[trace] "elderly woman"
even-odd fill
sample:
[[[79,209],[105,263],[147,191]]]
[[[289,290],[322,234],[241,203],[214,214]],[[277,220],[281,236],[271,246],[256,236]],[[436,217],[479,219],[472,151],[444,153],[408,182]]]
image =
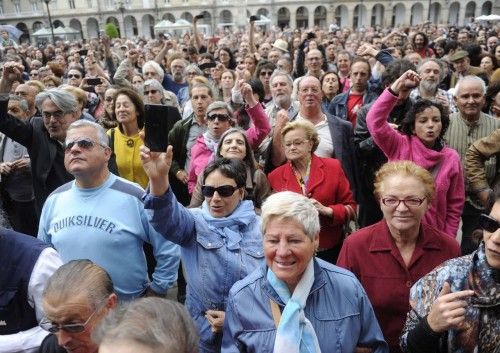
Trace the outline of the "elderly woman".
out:
[[[400,352],[398,341],[409,308],[408,299],[410,287],[421,277],[446,260],[460,255],[459,245],[454,239],[422,222],[423,217],[435,194],[434,182],[431,173],[409,161],[399,161],[386,164],[377,172],[375,182],[375,194],[385,219],[373,225],[362,229],[348,237],[344,243],[337,264],[353,272],[358,278],[366,291],[392,353]],[[389,289],[392,295],[386,294]]]
[[[271,189],[265,173],[261,169],[257,168],[257,162],[255,161],[253,152],[245,132],[239,128],[231,128],[223,133],[220,139],[215,156],[217,158],[237,159],[241,160],[245,163],[247,171],[247,176],[245,189],[246,191],[246,199],[253,201],[255,208],[260,209],[263,201],[270,193]],[[197,178],[197,182],[192,194],[191,202],[189,207],[197,207],[201,206],[204,200],[202,192],[202,174]]]
[[[426,169],[433,175],[436,187],[436,195],[424,217],[425,222],[453,237],[456,236],[465,200],[464,181],[460,158],[456,151],[446,146],[443,137],[449,124],[449,117],[440,104],[427,100],[421,100],[414,103],[399,126],[400,133],[387,120],[390,113],[398,102],[399,91],[410,89],[418,85],[420,78],[414,71],[408,70],[399,77],[390,87],[386,88],[382,94],[375,102],[368,113],[366,121],[370,133],[375,143],[384,153],[390,161],[399,160],[409,160]]]
[[[324,158],[318,157],[314,153],[319,143],[319,136],[313,124],[305,120],[298,120],[285,125],[281,133],[287,163],[277,168],[267,176],[273,190],[277,192],[282,191],[293,191],[309,197],[318,210],[320,215],[321,229],[319,239],[318,257],[331,263],[335,263],[342,244],[343,235],[342,228],[354,213],[356,206],[351,193],[349,183],[338,160],[331,158]]]
[[[202,208],[185,209],[176,199],[170,187],[168,173],[172,163],[172,147],[169,146],[166,153],[153,153],[144,145],[141,149],[141,158],[145,169],[150,179],[149,193],[145,196],[145,208],[151,211],[151,223],[158,232],[171,241],[180,245],[182,260],[188,277],[186,304],[200,331],[200,352],[219,352],[228,293],[232,285],[253,271],[263,260],[262,240],[260,234],[260,220],[255,213],[253,203],[244,199],[247,174],[245,164],[239,160],[218,159],[209,164],[203,173],[203,181],[202,192],[205,198]]]
[[[500,346],[500,229],[500,189],[495,192],[495,202],[489,216],[481,214],[479,223],[483,231],[483,240],[477,250],[469,255],[447,261],[417,282],[412,288],[410,294],[411,310],[408,315],[401,340],[402,351],[411,353],[486,352],[490,353],[497,352]]]
[[[162,85],[158,80],[154,79],[149,79],[144,82],[142,91],[144,96],[144,103],[149,104],[156,104],[169,106],[179,108],[177,97],[173,93],[169,91],[164,89]]]
[[[99,344],[99,353],[125,353],[132,352],[155,353],[198,353],[198,334],[195,324],[187,311],[181,304],[166,299],[150,297],[151,298],[142,298],[124,305],[113,311],[102,320],[92,334],[93,340]]]
[[[114,113],[119,127],[108,130],[108,134],[110,137],[110,147],[113,151],[116,157],[116,162],[120,176],[130,181],[136,182],[144,188],[148,185],[148,178],[142,166],[139,155],[141,147],[143,143],[139,135],[144,126],[144,105],[140,96],[133,89],[127,88],[121,88],[116,93],[114,105]]]
[[[218,101],[210,104],[207,109],[206,115],[207,127],[207,131],[197,138],[196,142],[191,151],[191,158],[189,174],[188,187],[189,192],[192,193],[196,184],[197,177],[201,174],[208,162],[213,159],[219,141],[222,134],[234,125],[232,110],[227,103]],[[248,83],[240,83],[240,90],[247,105],[246,111],[254,123],[245,133],[250,145],[252,149],[257,148],[265,137],[267,136],[271,129],[267,116],[261,104],[257,101],[252,89]]]
[[[271,195],[262,205],[262,227],[264,250],[266,263],[244,279],[234,285],[229,294],[224,329],[222,353],[243,352],[285,352],[289,353],[308,352],[340,352],[351,353],[362,347],[368,352],[389,352],[368,298],[360,284],[351,273],[313,257],[320,241],[320,226],[317,208],[310,199],[292,192],[282,192]]]

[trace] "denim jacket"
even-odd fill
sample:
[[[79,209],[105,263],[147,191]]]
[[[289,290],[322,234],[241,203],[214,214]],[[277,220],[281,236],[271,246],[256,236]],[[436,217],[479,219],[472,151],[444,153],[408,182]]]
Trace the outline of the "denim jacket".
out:
[[[371,348],[373,353],[385,353],[389,351],[369,300],[361,285],[352,273],[316,258],[314,265],[314,282],[307,300],[305,310],[305,315],[312,323],[322,352],[337,353],[352,353],[357,346]],[[222,353],[248,352],[273,353],[276,333],[276,327],[272,314],[270,300],[275,301],[283,312],[284,305],[278,295],[266,280],[267,267],[263,266],[244,279],[236,283],[230,291],[224,324]]]
[[[200,331],[200,352],[220,352],[221,335],[213,333],[204,315],[206,310],[226,310],[226,302],[229,291],[233,284],[255,270],[263,261],[262,239],[260,229],[260,217],[255,214],[252,201],[241,201],[232,214],[224,218],[211,218],[205,203],[202,208],[187,209],[177,202],[173,193],[170,188],[163,197],[154,197],[149,194],[145,196],[145,208],[149,210],[150,221],[154,228],[167,239],[181,246],[181,256],[187,275],[187,289],[186,306],[196,323]]]

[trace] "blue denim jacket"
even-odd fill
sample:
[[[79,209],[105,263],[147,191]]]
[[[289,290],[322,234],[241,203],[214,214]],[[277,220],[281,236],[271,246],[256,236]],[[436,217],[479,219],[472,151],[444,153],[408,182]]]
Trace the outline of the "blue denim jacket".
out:
[[[228,293],[233,284],[245,277],[263,263],[263,254],[262,239],[260,229],[260,217],[255,214],[252,201],[241,201],[232,214],[223,219],[215,219],[212,223],[206,205],[202,208],[187,209],[177,202],[173,193],[170,188],[163,197],[154,197],[149,194],[145,196],[145,209],[149,209],[150,221],[154,228],[167,239],[181,246],[181,256],[184,268],[187,273],[187,289],[186,306],[196,323],[200,331],[200,352],[220,352],[221,335],[213,333],[204,315],[206,310],[220,310],[225,311]],[[222,234],[230,230],[241,239],[236,243]]]
[[[305,315],[311,322],[315,330],[322,352],[335,353],[352,353],[357,346],[370,347],[373,353],[385,353],[389,351],[369,300],[361,285],[353,274],[348,271],[317,259],[314,264],[315,279],[306,303]],[[263,266],[244,279],[236,283],[230,291],[224,324],[222,353],[248,352],[273,353],[276,329],[272,314],[270,300],[277,302],[282,312],[284,305],[274,290],[266,280],[267,267]]]

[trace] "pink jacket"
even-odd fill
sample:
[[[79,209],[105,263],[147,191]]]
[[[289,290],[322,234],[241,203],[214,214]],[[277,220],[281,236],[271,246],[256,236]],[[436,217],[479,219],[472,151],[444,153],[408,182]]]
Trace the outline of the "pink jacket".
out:
[[[401,134],[390,126],[386,120],[399,99],[386,89],[373,105],[367,116],[367,125],[371,135],[377,145],[391,161],[398,160],[409,160],[430,171],[434,169],[434,174],[436,192],[435,197],[424,217],[424,221],[449,235],[456,237],[460,219],[465,200],[464,179],[459,155],[456,151],[446,146],[439,152],[428,148],[415,136],[409,136]]]
[[[248,108],[246,110],[253,123],[253,124],[245,133],[249,143],[252,149],[256,149],[268,134],[271,130],[269,119],[262,106],[259,102],[254,107]],[[191,151],[191,160],[189,170],[188,189],[190,194],[192,193],[196,185],[198,175],[203,172],[204,169],[213,158],[214,154],[207,147],[204,141],[203,134],[197,138],[197,139]]]

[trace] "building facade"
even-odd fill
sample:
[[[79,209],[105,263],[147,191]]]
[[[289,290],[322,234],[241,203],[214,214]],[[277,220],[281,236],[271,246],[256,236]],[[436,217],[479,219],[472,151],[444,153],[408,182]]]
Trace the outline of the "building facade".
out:
[[[244,26],[250,14],[264,15],[271,20],[271,24],[280,26],[305,27],[316,25],[327,27],[334,22],[341,27],[414,25],[429,20],[433,23],[463,25],[469,22],[472,17],[500,13],[500,0],[481,0],[475,1],[453,0],[397,0],[381,1],[375,0],[337,1],[323,2],[311,0],[296,1],[280,0],[247,0],[243,3],[231,0],[50,0],[0,0],[0,24],[12,24],[24,32],[23,39],[27,39],[40,28],[49,27],[46,4],[44,1],[48,2],[54,27],[71,27],[80,31],[83,38],[95,38],[106,23],[114,23],[126,37],[139,36],[149,38],[154,34],[153,28],[155,24],[164,19],[174,22],[180,18],[191,22],[194,15],[205,14],[203,21],[215,30],[223,26]]]

